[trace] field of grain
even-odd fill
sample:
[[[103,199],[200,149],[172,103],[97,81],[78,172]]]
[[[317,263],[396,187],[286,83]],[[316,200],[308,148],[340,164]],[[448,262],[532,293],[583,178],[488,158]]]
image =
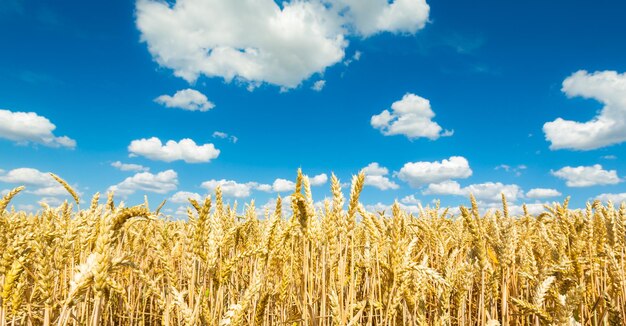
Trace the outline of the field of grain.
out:
[[[626,205],[588,203],[585,210],[568,210],[568,203],[556,204],[537,216],[509,216],[504,197],[502,210],[482,215],[472,197],[472,207],[461,207],[458,217],[439,207],[425,208],[415,216],[401,210],[397,203],[390,212],[367,212],[358,201],[365,177],[362,173],[353,178],[349,198],[344,199],[338,178],[332,177],[332,197],[321,210],[314,207],[308,179],[299,172],[295,193],[290,196],[293,213],[281,212],[281,202],[259,219],[251,202],[240,217],[237,208],[224,205],[220,190],[202,202],[190,201],[188,220],[172,221],[146,203],[126,208],[111,195],[101,201],[96,194],[87,209],[77,209],[75,203],[43,208],[37,215],[7,209],[12,198],[22,189],[17,187],[0,201],[0,243],[1,325],[548,325],[619,325],[626,319],[625,251],[626,247]],[[80,198],[60,179],[78,202]]]

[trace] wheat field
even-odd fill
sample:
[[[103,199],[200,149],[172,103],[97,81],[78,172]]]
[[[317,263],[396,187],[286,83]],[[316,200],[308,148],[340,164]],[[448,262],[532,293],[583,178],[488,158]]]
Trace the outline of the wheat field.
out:
[[[344,199],[339,180],[333,175],[331,187],[333,196],[321,209],[314,206],[308,178],[299,171],[294,194],[290,196],[292,213],[282,212],[280,198],[275,209],[259,219],[252,201],[240,217],[236,208],[224,204],[220,190],[202,202],[190,201],[187,220],[171,221],[160,212],[163,204],[152,211],[148,202],[127,208],[110,193],[104,201],[96,193],[87,209],[78,209],[79,197],[66,182],[55,176],[77,201],[56,207],[43,206],[37,215],[9,209],[10,200],[24,188],[15,188],[0,201],[0,243],[1,325],[602,325],[620,325],[626,318],[625,250],[626,246],[626,205],[588,203],[585,210],[568,210],[568,202],[547,206],[541,215],[509,216],[504,196],[502,210],[482,214],[472,196],[472,207],[461,207],[458,216],[438,206],[422,208],[419,214],[409,214],[396,203],[390,212],[367,212],[359,202],[365,174],[354,175],[349,198]]]

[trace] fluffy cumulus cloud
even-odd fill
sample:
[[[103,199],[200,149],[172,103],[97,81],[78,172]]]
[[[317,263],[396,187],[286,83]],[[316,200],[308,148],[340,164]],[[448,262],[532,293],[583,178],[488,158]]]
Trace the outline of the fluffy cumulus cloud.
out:
[[[260,191],[267,192],[272,192],[273,188],[272,185],[268,184],[257,184],[255,187],[255,189]]]
[[[272,192],[282,193],[283,192],[293,192],[295,189],[295,182],[288,180],[278,178],[271,184],[264,184],[256,182],[248,182],[242,183],[232,180],[227,180],[223,179],[219,180],[209,180],[202,183],[201,186],[211,192],[214,192],[217,187],[221,187],[222,193],[226,196],[241,198],[249,197],[253,191]],[[310,186],[319,186],[325,184],[328,180],[328,176],[323,173],[309,178]]]
[[[502,206],[501,202],[479,202],[479,209],[482,215],[488,211],[502,210]],[[539,215],[545,211],[544,205],[550,205],[548,203],[535,202],[537,203],[530,203],[526,204],[526,209],[530,215]],[[510,216],[524,216],[524,205],[519,205],[510,203],[507,205],[508,211]]]
[[[205,95],[196,90],[190,89],[185,89],[176,92],[173,96],[167,95],[162,95],[156,98],[154,101],[169,108],[177,108],[190,111],[198,111],[205,112],[215,107],[213,103],[209,101]]]
[[[55,180],[47,173],[45,173],[33,168],[18,168],[9,171],[0,176],[0,181],[8,183],[13,183],[29,185],[43,185],[52,183]]]
[[[546,211],[545,206],[549,204],[550,203],[529,203],[531,204],[526,204],[526,209],[530,215],[534,215],[536,216]],[[510,214],[514,216],[522,216],[524,213],[524,206],[522,205],[510,205],[508,208]]]
[[[569,187],[585,187],[599,185],[608,185],[620,183],[622,181],[618,176],[616,170],[604,170],[600,164],[596,164],[592,166],[583,166],[573,167],[567,166],[555,171],[550,171],[553,175],[561,179],[566,180],[566,185]]]
[[[516,201],[523,196],[523,192],[519,186],[514,184],[503,184],[499,182],[486,182],[488,183],[472,184],[461,189],[467,194],[473,194],[477,200],[488,202],[496,202],[501,201],[501,195],[504,194],[508,201]]]
[[[392,208],[393,205],[390,205],[379,202],[376,202],[378,203],[365,205],[364,207],[367,211],[371,213],[374,212],[385,212],[385,214],[391,214]],[[419,206],[415,205],[406,205],[402,203],[399,203],[399,207],[404,211],[414,214],[418,214],[420,210],[419,211]]]
[[[465,195],[459,183],[455,181],[451,180],[447,180],[442,182],[429,184],[427,188],[421,193],[431,195]]]
[[[523,192],[519,186],[514,184],[506,184],[490,182],[470,185],[462,188],[458,182],[449,180],[439,183],[429,184],[427,188],[423,191],[423,194],[430,195],[449,195],[468,196],[472,193],[478,201],[487,202],[496,202],[501,201],[501,194],[504,194],[509,201],[515,201],[523,196]]]
[[[131,155],[148,157],[149,159],[169,162],[182,160],[188,163],[203,163],[211,161],[219,156],[220,150],[216,149],[214,145],[210,143],[202,145],[197,145],[192,139],[183,139],[178,142],[170,140],[163,144],[156,136],[148,139],[133,140],[127,148]]]
[[[595,197],[595,199],[597,199],[603,202],[604,203],[606,203],[610,201],[614,204],[617,205],[621,205],[621,203],[626,202],[626,192],[624,193],[607,193],[601,194]]]
[[[295,87],[315,73],[319,73],[344,59],[348,36],[352,35],[367,36],[380,32],[392,32],[413,33],[422,28],[428,19],[429,7],[424,0],[397,0],[390,3],[386,0],[319,0],[286,1],[279,4],[271,0],[244,1],[200,0],[179,0],[172,2],[153,0],[138,0],[136,6],[136,24],[141,33],[141,38],[158,64],[173,70],[175,75],[193,83],[199,76],[220,77],[228,81],[237,79],[254,86],[264,82],[287,88]]]
[[[276,192],[291,192],[295,191],[295,183],[289,180],[279,178],[274,181],[272,185],[272,190]]]
[[[387,176],[389,173],[388,168],[380,166],[377,162],[371,163],[362,170],[365,174],[365,179],[364,184],[368,186],[372,186],[377,188],[381,190],[398,189],[399,185],[389,179]]]
[[[557,197],[563,195],[559,191],[555,189],[543,188],[535,188],[530,190],[526,193],[526,197],[531,198],[544,198]]]
[[[421,203],[421,201],[415,197],[415,195],[404,196],[401,200],[400,199],[401,203],[413,205],[417,205]]]
[[[429,162],[423,161],[406,163],[397,174],[397,177],[401,180],[407,182],[413,187],[417,187],[431,183],[439,183],[446,180],[467,178],[472,175],[472,171],[467,160],[463,157],[457,156],[453,156],[448,159],[445,159],[441,161]]]
[[[178,191],[169,198],[169,201],[173,203],[181,204],[188,203],[190,198],[197,200],[195,201],[200,201],[202,200],[202,196],[198,193],[182,191]]]
[[[380,130],[382,134],[387,136],[394,135],[404,135],[410,139],[425,138],[435,140],[443,136],[450,136],[454,133],[448,130],[444,131],[441,126],[432,120],[435,115],[430,105],[430,101],[414,94],[408,93],[400,100],[393,103],[391,107],[391,111],[387,110],[382,111],[380,114],[372,116],[370,122],[373,127]]]
[[[221,189],[223,195],[231,197],[242,198],[249,197],[252,190],[257,189],[263,191],[267,189],[266,185],[260,185],[255,182],[239,183],[235,181],[231,180],[227,180],[223,179],[219,180],[212,179],[202,183],[201,186],[206,189],[210,192],[214,192],[218,185]]]
[[[604,105],[595,117],[588,121],[584,122],[573,121],[560,118],[544,124],[543,129],[547,140],[551,142],[550,149],[559,149],[591,150],[616,144],[626,141],[626,73],[620,74],[614,71],[603,71],[592,73],[585,71],[578,71],[563,81],[562,90],[568,97],[580,97],[597,100]]]
[[[113,191],[116,195],[125,196],[131,195],[138,191],[143,191],[161,194],[165,194],[177,189],[178,181],[178,176],[176,172],[170,169],[156,174],[153,174],[149,172],[141,172],[127,178],[121,182],[108,188],[108,191]]]
[[[270,198],[266,203],[261,206],[257,208],[257,214],[259,217],[263,217],[266,211],[271,214],[276,210],[277,198]],[[291,196],[284,196],[281,201],[281,211],[283,217],[287,216],[291,216],[292,213],[291,204],[292,199]]]
[[[141,165],[135,164],[122,163],[121,161],[118,161],[111,163],[111,166],[116,168],[122,171],[143,172],[149,171],[149,168]]]
[[[39,203],[48,204],[46,205],[53,206],[59,206],[64,203],[63,202],[62,200],[56,197],[43,197],[37,202]]]
[[[56,181],[51,177],[49,173],[43,172],[33,168],[16,168],[0,175],[0,181],[7,183],[10,183],[18,185],[23,185],[27,187],[27,192],[40,196],[63,196],[68,195],[67,191]],[[74,185],[75,190],[77,189]]]
[[[357,31],[360,35],[367,36],[383,31],[395,33],[413,33],[422,28],[428,20],[429,11],[429,7],[425,0],[397,0],[393,1],[383,0],[338,0],[334,2],[339,9],[345,10],[345,16],[348,17],[351,24]]]
[[[0,138],[4,138],[22,144],[35,143],[50,147],[57,147],[76,148],[76,141],[66,136],[55,136],[53,132],[56,127],[50,120],[33,112],[15,112],[0,109]]]
[[[309,181],[311,186],[319,186],[324,184],[328,181],[328,177],[325,173],[321,173],[323,174],[316,175],[312,177],[309,177]]]

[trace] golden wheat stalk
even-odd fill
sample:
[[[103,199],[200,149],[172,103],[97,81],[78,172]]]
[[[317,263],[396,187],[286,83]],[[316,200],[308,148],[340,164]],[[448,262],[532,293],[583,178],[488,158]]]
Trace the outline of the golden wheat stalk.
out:
[[[53,178],[65,188],[75,201],[78,206],[80,203],[80,199],[77,193],[66,181],[55,174],[53,173],[49,173]]]

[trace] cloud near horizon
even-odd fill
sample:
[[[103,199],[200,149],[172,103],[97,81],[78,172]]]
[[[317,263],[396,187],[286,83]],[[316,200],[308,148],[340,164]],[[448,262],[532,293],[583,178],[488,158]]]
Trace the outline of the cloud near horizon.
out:
[[[131,156],[143,156],[150,159],[167,162],[171,162],[181,160],[187,163],[207,163],[219,156],[220,150],[215,148],[213,144],[209,143],[202,145],[197,145],[193,140],[186,138],[179,141],[170,140],[163,144],[160,139],[154,137],[147,139],[133,140],[127,148]]]

